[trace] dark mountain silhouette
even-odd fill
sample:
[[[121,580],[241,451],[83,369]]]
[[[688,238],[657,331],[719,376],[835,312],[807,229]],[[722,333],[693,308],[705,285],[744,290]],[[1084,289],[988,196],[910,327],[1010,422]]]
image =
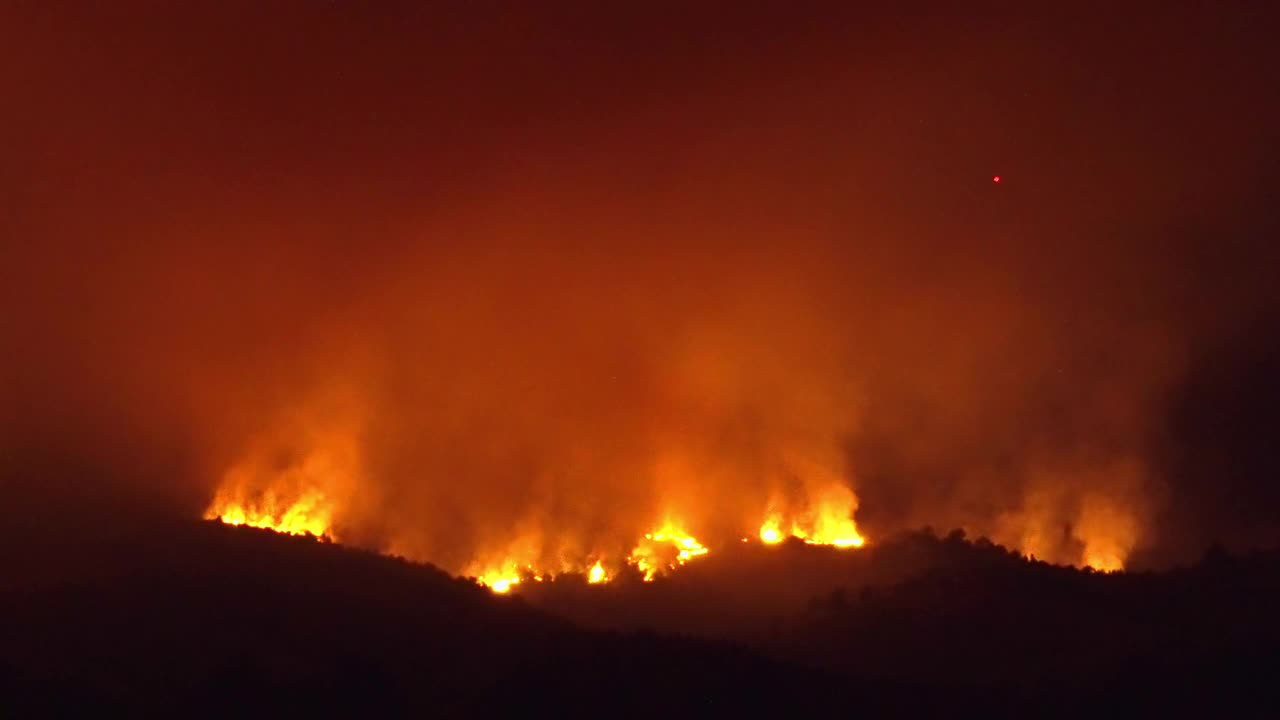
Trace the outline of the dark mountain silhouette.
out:
[[[205,523],[118,531],[91,543],[67,543],[59,536],[31,536],[7,549],[9,568],[45,568],[44,573],[7,574],[0,602],[0,695],[10,717],[38,714],[72,714],[101,709],[131,714],[182,715],[334,715],[423,714],[468,715],[559,708],[571,714],[612,707],[611,714],[640,714],[672,708],[699,714],[827,706],[846,684],[724,643],[643,633],[588,632],[527,606],[519,597],[495,597],[487,590],[434,569],[304,538]]]
[[[970,542],[959,530],[941,538],[927,530],[892,537],[854,553],[789,541],[775,548],[745,543],[688,566],[661,582],[644,583],[628,576],[605,588],[589,587],[574,577],[522,588],[532,604],[595,627],[706,634],[737,642],[767,656],[885,687],[916,686],[918,696],[963,698],[988,712],[1095,712],[1104,708],[1182,712],[1195,705],[1216,713],[1225,707],[1280,708],[1269,674],[1280,644],[1280,623],[1274,610],[1280,597],[1280,551],[1233,556],[1214,546],[1197,565],[1158,573],[1101,573],[1028,560],[982,538]]]
[[[0,600],[0,702],[7,717],[106,711],[136,715],[392,715],[563,714],[779,716],[820,712],[844,715],[1055,714],[1241,705],[1264,710],[1272,697],[1265,673],[1280,634],[1273,610],[1280,586],[1280,555],[1232,556],[1218,551],[1193,568],[1157,575],[1105,575],[1027,562],[989,543],[914,533],[853,554],[800,545],[728,549],[653,584],[624,577],[605,587],[588,587],[579,577],[524,587],[526,596],[501,597],[440,570],[323,542],[210,523],[130,526],[72,543],[59,533],[31,531],[5,544],[6,573]]]

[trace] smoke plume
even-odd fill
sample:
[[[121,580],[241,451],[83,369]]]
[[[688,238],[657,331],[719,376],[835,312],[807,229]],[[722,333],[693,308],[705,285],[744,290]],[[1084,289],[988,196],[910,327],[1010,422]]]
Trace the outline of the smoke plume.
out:
[[[780,16],[771,11],[435,9],[420,5],[298,7],[295,14],[234,2],[214,9],[7,9],[0,21],[7,112],[0,255],[3,478],[14,517],[76,505],[99,514],[105,501],[198,518],[219,501],[296,504],[341,540],[466,571],[516,557],[550,567],[566,558],[624,558],[643,534],[670,523],[712,545],[755,533],[771,511],[799,518],[830,501],[848,510],[870,541],[906,527],[960,527],[1051,561],[1108,567],[1180,557],[1230,526],[1229,518],[1193,524],[1183,500],[1212,482],[1252,489],[1257,465],[1212,474],[1176,460],[1188,444],[1217,442],[1183,419],[1231,394],[1202,380],[1212,353],[1253,353],[1248,318],[1273,308],[1274,157],[1255,152],[1277,121],[1275,104],[1258,105],[1270,36],[1244,9],[1206,17],[1176,6],[1158,17],[932,12],[864,14],[840,5]]]

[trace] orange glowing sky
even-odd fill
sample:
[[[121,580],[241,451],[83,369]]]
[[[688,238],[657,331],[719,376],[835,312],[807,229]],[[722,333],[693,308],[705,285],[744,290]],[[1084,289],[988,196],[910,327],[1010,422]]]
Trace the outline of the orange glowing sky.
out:
[[[1057,563],[1171,562],[1220,537],[1252,542],[1273,532],[1269,396],[1275,378],[1275,169],[1262,149],[1280,123],[1275,104],[1261,102],[1274,44],[1260,24],[1187,6],[1151,13],[1119,8],[1102,19],[1072,8],[873,10],[851,3],[618,7],[569,3],[499,9],[414,3],[309,5],[288,13],[252,2],[158,9],[115,3],[58,10],[35,4],[0,9],[0,81],[6,92],[0,214],[0,468],[15,519],[41,511],[202,516],[236,506],[239,521],[326,532],[353,544],[479,573],[583,563],[613,572],[665,523],[707,545],[757,536],[776,514],[777,534],[850,543],[920,526],[959,527]]]

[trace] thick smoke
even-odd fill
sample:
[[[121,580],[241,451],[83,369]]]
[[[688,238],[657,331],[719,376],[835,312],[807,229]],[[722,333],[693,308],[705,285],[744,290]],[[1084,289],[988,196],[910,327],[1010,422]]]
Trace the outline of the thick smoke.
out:
[[[1244,318],[1274,305],[1265,268],[1275,268],[1257,188],[1276,187],[1256,149],[1276,118],[1275,105],[1259,105],[1267,34],[1246,14],[1139,17],[860,16],[846,8],[784,17],[755,12],[643,15],[466,11],[446,18],[427,8],[308,7],[286,17],[252,5],[192,13],[6,11],[4,81],[23,111],[4,118],[16,146],[0,172],[9,207],[3,218],[4,474],[12,515],[111,500],[197,518],[220,489],[310,482],[334,505],[333,529],[342,539],[464,570],[487,554],[624,556],[639,535],[670,519],[705,537],[734,539],[758,526],[772,504],[799,504],[834,484],[857,492],[859,522],[871,539],[918,525],[964,528],[1053,561],[1113,565],[1141,552],[1169,559],[1220,533],[1230,520],[1193,524],[1181,500],[1208,482],[1252,487],[1249,466],[1226,479],[1180,469],[1174,450],[1207,438],[1179,419],[1219,397],[1199,381],[1215,348],[1243,348]]]

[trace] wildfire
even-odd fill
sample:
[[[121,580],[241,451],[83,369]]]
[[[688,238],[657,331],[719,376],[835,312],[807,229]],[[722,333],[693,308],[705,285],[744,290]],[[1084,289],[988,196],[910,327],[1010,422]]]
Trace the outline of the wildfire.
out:
[[[1073,530],[1082,539],[1084,546],[1082,561],[1087,566],[1102,572],[1123,572],[1125,560],[1136,543],[1138,535],[1136,518],[1120,503],[1106,497],[1090,496],[1084,501],[1079,518]],[[1131,469],[1132,474],[1138,471]]]
[[[672,570],[687,563],[691,559],[708,554],[708,549],[697,540],[674,524],[667,522],[660,530],[645,534],[644,538],[632,552],[628,559],[642,574],[645,581],[651,581],[656,575],[665,570]]]
[[[1108,573],[1115,572],[1120,572],[1124,570],[1124,565],[1123,561],[1119,556],[1111,554],[1086,552],[1084,559],[1085,566],[1095,570]]]
[[[590,569],[587,576],[588,583],[593,584],[598,584],[608,582],[609,578],[600,561],[597,561]]]
[[[536,551],[535,544],[515,543],[502,562],[484,565],[474,564],[464,574],[475,578],[476,582],[499,594],[505,594],[523,582],[536,582],[568,575],[583,576],[588,584],[597,585],[611,582],[616,575],[617,566],[611,567],[602,559],[573,560],[561,558],[557,563],[558,569],[554,570],[539,566],[534,562],[521,562],[510,559],[521,557],[532,558]],[[658,575],[682,566],[694,558],[708,554],[708,549],[676,524],[668,522],[658,530],[646,534],[625,561],[638,570],[645,581],[650,581]],[[523,555],[515,553],[524,550]]]
[[[338,503],[318,482],[334,475],[334,461],[322,453],[313,453],[298,465],[265,479],[260,462],[247,463],[230,470],[204,517],[233,525],[247,525],[283,533],[336,539],[333,520]],[[619,565],[610,566],[598,552],[578,554],[581,550],[545,546],[541,531],[521,532],[502,554],[472,564],[462,573],[498,594],[506,594],[522,583],[540,582],[564,575],[577,575],[593,586],[608,583],[616,577]],[[864,543],[851,516],[857,500],[845,487],[826,492],[791,516],[772,508],[757,533],[761,542],[774,545],[792,536],[810,544],[860,548]],[[710,550],[676,521],[667,520],[659,529],[645,534],[626,558],[646,582],[708,554]],[[1100,569],[1119,569],[1119,564],[1099,560],[1089,563]]]
[[[1023,507],[1005,515],[996,539],[1003,544],[1016,549],[1025,557],[1061,565],[1069,565],[1107,573],[1124,571],[1127,558],[1139,540],[1140,518],[1121,493],[1115,496],[1098,493],[1087,495],[1077,504],[1069,502],[1062,489],[1067,483],[1053,475],[1025,497]],[[1133,486],[1141,476],[1141,469],[1134,464],[1122,463],[1101,470],[1105,477],[1120,487]]]
[[[475,578],[477,584],[487,587],[497,594],[506,594],[516,586],[526,581],[538,583],[554,578],[558,575],[575,575],[585,576],[588,584],[601,584],[609,582],[612,578],[602,561],[598,560],[586,570],[571,570],[555,573],[537,570],[531,565],[523,566],[508,564],[499,569],[479,573]]]
[[[828,545],[843,548],[859,548],[865,544],[865,540],[858,532],[852,520],[845,521],[830,521],[818,527],[822,528],[812,534],[796,524],[792,524],[789,535],[812,545]],[[771,517],[761,526],[759,534],[760,540],[766,544],[778,544],[785,538],[779,521]]]
[[[364,450],[366,407],[343,388],[324,393],[268,422],[237,461],[227,468],[204,517],[233,525],[247,525],[289,534],[379,543],[376,549],[421,562],[441,561],[426,529],[395,522],[391,528],[370,528],[371,512],[381,508],[380,499],[366,489],[372,484]],[[706,505],[707,498],[672,496],[659,498],[668,509],[636,543],[627,542],[638,527],[628,524],[625,534],[602,532],[603,523],[587,534],[575,522],[564,528],[546,517],[530,514],[476,533],[468,556],[466,548],[450,547],[449,569],[503,595],[523,586],[568,577],[580,578],[584,584],[602,585],[630,575],[628,564],[647,582],[709,554],[709,547],[689,532],[690,512]],[[818,452],[785,457],[786,476],[776,486],[795,485],[788,503],[771,503],[766,521],[757,533],[761,542],[772,545],[792,536],[813,544],[855,547],[864,544],[852,519],[858,503],[834,461]],[[664,455],[655,470],[660,486],[683,486],[700,471]]]
[[[476,579],[478,583],[491,589],[494,593],[503,594],[509,592],[514,585],[518,585],[521,581],[521,575],[518,570],[514,569],[505,573],[500,572],[487,574],[481,576]]]
[[[343,423],[304,425],[278,439],[270,435],[227,471],[204,517],[232,525],[246,525],[288,534],[338,539],[335,531],[350,524],[357,491],[364,472],[357,431]],[[626,545],[606,538],[573,538],[537,523],[517,526],[504,546],[484,548],[460,573],[499,594],[511,593],[517,586],[552,580],[561,576],[578,576],[591,586],[611,583],[630,564],[646,583],[709,553],[709,548],[691,534],[681,521],[668,519],[638,541],[624,559],[618,559]],[[852,518],[858,499],[838,478],[819,477],[806,483],[807,494],[790,505],[773,504],[757,534],[763,544],[776,544],[791,536],[808,543],[857,548],[864,544]],[[409,536],[388,542],[383,548],[425,562],[433,558]]]
[[[843,548],[857,548],[865,545],[865,540],[858,531],[852,516],[857,503],[853,492],[838,484],[827,489],[808,507],[791,520],[788,534],[809,544],[833,546]],[[760,540],[766,544],[777,544],[784,539],[784,516],[779,510],[770,510],[759,531]]]
[[[239,499],[220,492],[205,515],[205,519],[215,519],[230,525],[242,525],[273,530],[280,533],[296,535],[310,535],[335,539],[331,526],[332,513],[331,506],[324,494],[314,488],[290,502],[282,501],[274,492],[266,491],[256,502]]]
[[[781,530],[781,515],[772,512],[761,527],[759,535],[762,542],[766,544],[775,544],[781,542],[783,538]]]
[[[341,422],[328,427],[302,422],[300,426],[289,425],[280,431],[284,439],[277,442],[263,441],[254,445],[242,459],[226,471],[204,517],[233,525],[245,525],[293,535],[310,535],[336,540],[335,523],[340,510],[346,506],[363,473],[357,434]]]
[[[246,525],[288,534],[335,538],[332,521],[334,503],[321,489],[312,487],[286,500],[288,484],[252,494],[233,472],[210,506],[205,516],[232,525]],[[561,575],[579,575],[592,585],[609,583],[615,577],[617,567],[609,568],[601,558],[574,560],[560,553],[554,568],[544,567],[536,559],[543,551],[537,534],[523,535],[507,549],[501,562],[475,563],[463,573],[498,594],[507,594],[523,582],[539,582]],[[759,531],[759,539],[766,544],[777,544],[790,535],[810,544],[860,548],[865,543],[850,516],[854,502],[852,494],[829,493],[827,501],[815,505],[786,522],[781,511],[771,510]],[[708,548],[676,522],[668,521],[658,529],[645,534],[625,560],[648,582],[710,552]],[[1101,560],[1094,566],[1104,569]]]

